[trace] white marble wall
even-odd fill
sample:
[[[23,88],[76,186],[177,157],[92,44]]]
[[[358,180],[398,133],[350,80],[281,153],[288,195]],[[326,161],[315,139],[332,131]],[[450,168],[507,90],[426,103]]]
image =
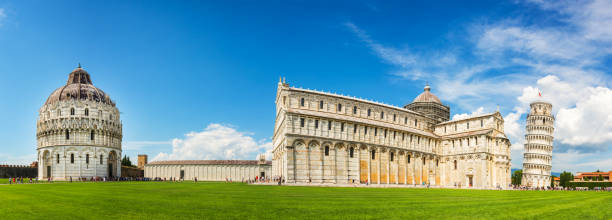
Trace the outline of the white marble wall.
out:
[[[185,172],[183,178],[186,180],[193,180],[197,177],[198,181],[225,181],[226,179],[234,181],[239,181],[254,180],[256,176],[261,177],[261,172],[264,172],[266,177],[271,177],[272,171],[272,165],[226,165],[204,164],[165,165],[161,164],[145,164],[144,175],[148,178],[167,178],[165,179],[174,178],[179,179],[181,174],[181,170]]]

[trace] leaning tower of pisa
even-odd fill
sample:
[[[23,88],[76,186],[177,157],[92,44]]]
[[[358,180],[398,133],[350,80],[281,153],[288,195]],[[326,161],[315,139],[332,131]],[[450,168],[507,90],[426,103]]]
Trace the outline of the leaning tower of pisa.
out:
[[[530,104],[530,112],[527,117],[526,126],[526,136],[525,134],[526,143],[524,146],[523,170],[522,185],[532,187],[543,187],[550,186],[552,153],[553,147],[554,116],[552,114],[552,104],[545,102],[538,101]]]

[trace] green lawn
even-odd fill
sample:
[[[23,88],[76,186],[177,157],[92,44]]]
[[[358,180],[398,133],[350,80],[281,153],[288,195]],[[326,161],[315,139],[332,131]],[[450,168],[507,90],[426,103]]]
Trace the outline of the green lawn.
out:
[[[365,188],[298,187],[249,185],[237,183],[173,183],[139,182],[137,183],[65,183],[43,184],[0,185],[0,216],[5,219],[42,218],[59,219],[70,218],[85,219],[140,218],[149,219],[202,219],[206,218],[237,219],[392,219],[522,219],[612,219],[612,192],[559,192],[513,191],[457,190],[443,189]]]

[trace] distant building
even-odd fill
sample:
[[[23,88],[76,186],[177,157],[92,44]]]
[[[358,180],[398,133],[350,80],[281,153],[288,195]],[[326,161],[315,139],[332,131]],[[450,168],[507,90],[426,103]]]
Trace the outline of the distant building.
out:
[[[434,186],[486,188],[507,187],[510,183],[510,142],[504,132],[504,120],[500,113],[496,112],[450,121],[450,108],[442,103],[431,91],[430,86],[426,86],[423,92],[403,108],[348,96],[293,87],[282,80],[278,84],[276,96],[276,113],[273,142],[272,176],[284,178],[287,183],[305,183],[340,184],[355,183],[413,185],[429,184]]]
[[[196,177],[198,181],[223,181],[231,179],[232,181],[253,180],[257,177],[260,178],[265,177],[269,178],[271,174],[271,162],[265,160],[264,156],[260,155],[259,160],[182,160],[160,161],[153,161],[145,165],[144,172],[145,177],[152,178],[172,178],[188,180],[194,180]]]
[[[603,179],[603,181],[609,182],[612,181],[611,177],[612,175],[612,171],[608,171],[610,172],[577,172],[575,176],[573,181],[576,182],[596,181],[600,181],[599,180],[600,175]]]
[[[139,154],[138,157],[138,168],[140,169],[144,169],[144,167],[148,162],[148,156],[144,154]]]
[[[122,150],[121,146],[122,140],[122,125],[119,111],[109,96],[100,89],[95,87],[88,72],[83,69],[79,66],[69,74],[66,84],[52,92],[44,104],[40,109],[37,124],[38,177],[42,179],[51,178],[55,180],[66,180],[70,178],[111,177],[121,177],[121,166],[120,161]]]

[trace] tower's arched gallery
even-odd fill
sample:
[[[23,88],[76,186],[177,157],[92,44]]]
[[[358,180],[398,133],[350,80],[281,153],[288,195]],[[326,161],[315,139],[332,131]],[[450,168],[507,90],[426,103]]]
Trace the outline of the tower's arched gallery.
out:
[[[121,146],[122,138],[122,126],[119,111],[108,95],[93,85],[90,75],[80,66],[70,73],[66,84],[53,92],[40,109],[37,125],[38,178],[51,178],[55,180],[66,180],[72,178],[110,177],[119,177],[121,170],[120,161],[122,150]]]
[[[346,96],[292,87],[282,81],[278,85],[276,100],[276,118],[273,139],[274,146],[272,168],[273,176],[281,176],[289,183],[329,183],[411,184],[428,184],[448,187],[505,188],[510,184],[510,143],[504,132],[504,122],[501,114],[497,112],[456,120],[450,120],[450,107],[446,106],[432,93],[429,86],[409,104],[402,108],[394,106]]]

